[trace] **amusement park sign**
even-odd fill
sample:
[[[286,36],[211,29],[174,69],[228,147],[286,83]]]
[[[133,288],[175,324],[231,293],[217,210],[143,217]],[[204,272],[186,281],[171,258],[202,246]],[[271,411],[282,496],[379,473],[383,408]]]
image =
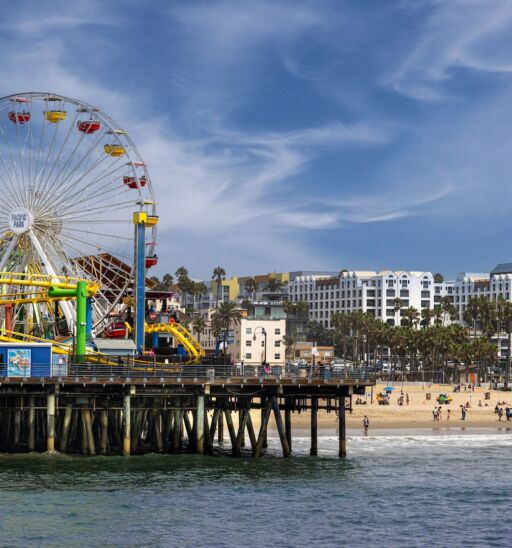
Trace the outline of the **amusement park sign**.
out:
[[[11,211],[9,224],[12,231],[17,234],[21,234],[29,230],[32,225],[33,221],[32,215],[29,211],[24,208],[17,208]]]

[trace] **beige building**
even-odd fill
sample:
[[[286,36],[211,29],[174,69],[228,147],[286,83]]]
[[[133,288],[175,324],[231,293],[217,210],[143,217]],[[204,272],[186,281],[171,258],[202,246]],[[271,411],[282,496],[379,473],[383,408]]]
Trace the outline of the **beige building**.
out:
[[[294,354],[294,360],[304,360],[312,363],[313,355],[313,342],[297,342],[294,346],[293,350]],[[331,346],[316,346],[315,361],[326,361],[330,362],[334,356],[334,348]]]
[[[260,365],[266,360],[271,365],[284,366],[286,362],[285,357],[285,346],[283,341],[283,337],[286,332],[286,319],[280,319],[243,318],[238,325],[234,328],[233,337],[233,342],[228,347],[228,351],[236,362],[244,362],[245,365]]]

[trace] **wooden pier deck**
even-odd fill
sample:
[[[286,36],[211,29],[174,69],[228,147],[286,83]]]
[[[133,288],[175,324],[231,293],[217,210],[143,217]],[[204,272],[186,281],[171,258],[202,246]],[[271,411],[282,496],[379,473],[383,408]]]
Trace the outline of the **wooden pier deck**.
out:
[[[336,413],[339,420],[339,457],[346,456],[345,412],[351,408],[351,396],[363,393],[376,382],[364,369],[332,375],[302,376],[292,373],[265,375],[253,367],[240,371],[232,367],[185,366],[172,368],[150,367],[144,369],[129,367],[115,368],[90,364],[70,364],[67,376],[40,378],[0,378],[0,452],[55,451],[88,455],[118,455],[143,454],[148,452],[177,453],[186,451],[204,455],[209,455],[230,450],[233,456],[249,455],[260,457],[266,448],[268,427],[273,416],[284,456],[292,456],[294,413],[310,410],[311,422],[311,455],[316,455],[318,450],[317,413],[322,409]],[[253,425],[253,410],[262,414],[258,430]]]

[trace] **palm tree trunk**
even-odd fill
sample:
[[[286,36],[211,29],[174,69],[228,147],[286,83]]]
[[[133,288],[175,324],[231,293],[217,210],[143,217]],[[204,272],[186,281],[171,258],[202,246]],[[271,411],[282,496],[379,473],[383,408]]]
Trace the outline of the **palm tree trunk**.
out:
[[[507,388],[510,381],[511,359],[511,354],[512,332],[512,325],[510,326],[509,326],[507,331],[508,339],[507,359],[506,370],[506,378]]]

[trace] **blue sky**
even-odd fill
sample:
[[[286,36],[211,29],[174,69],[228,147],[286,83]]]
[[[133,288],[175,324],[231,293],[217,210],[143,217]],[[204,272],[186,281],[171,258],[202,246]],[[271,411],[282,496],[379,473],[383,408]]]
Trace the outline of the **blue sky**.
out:
[[[161,217],[158,252],[161,259],[159,274],[185,264],[194,277],[209,277],[213,267],[222,264],[230,275],[298,269],[378,269],[385,268],[441,271],[450,277],[461,271],[483,271],[512,258],[507,240],[512,228],[512,5],[509,0],[335,0],[110,1],[81,0],[73,2],[18,2],[0,24],[2,95],[26,91],[52,91],[94,103],[127,128],[149,165]]]

